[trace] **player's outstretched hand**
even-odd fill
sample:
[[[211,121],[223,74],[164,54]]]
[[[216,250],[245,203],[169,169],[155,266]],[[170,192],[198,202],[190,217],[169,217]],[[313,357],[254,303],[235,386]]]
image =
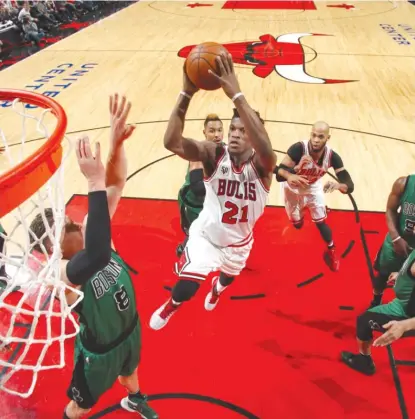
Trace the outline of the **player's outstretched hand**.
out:
[[[218,74],[209,69],[209,73],[213,75],[219,81],[222,88],[227,96],[232,99],[236,94],[241,92],[240,86],[235,73],[233,64],[232,57],[229,53],[227,54],[223,53],[219,56],[216,59],[218,70]]]
[[[194,85],[190,80],[187,74],[186,69],[186,62],[183,67],[183,91],[192,96],[200,89]]]
[[[405,327],[401,321],[391,321],[382,326],[383,328],[388,330],[382,335],[373,342],[373,346],[385,346],[397,340],[403,335],[405,331]]]
[[[120,104],[119,101],[119,97],[118,93],[113,94],[115,95],[110,95],[109,102],[110,118],[111,134],[111,145],[114,147],[120,146],[124,141],[130,137],[135,129],[135,125],[127,125],[126,123],[131,107],[131,102],[127,101],[125,96],[123,95]]]
[[[390,274],[387,281],[387,285],[390,286],[394,286],[396,282],[398,276],[398,272],[394,272]]]
[[[328,181],[323,187],[324,193],[330,193],[338,189],[339,188],[339,184],[336,182],[332,181]]]
[[[105,188],[105,169],[101,159],[100,143],[98,142],[95,143],[95,156],[93,155],[90,144],[89,138],[86,136],[82,136],[77,140],[76,149],[76,154],[79,166],[83,174],[90,184],[99,185],[103,183]]]

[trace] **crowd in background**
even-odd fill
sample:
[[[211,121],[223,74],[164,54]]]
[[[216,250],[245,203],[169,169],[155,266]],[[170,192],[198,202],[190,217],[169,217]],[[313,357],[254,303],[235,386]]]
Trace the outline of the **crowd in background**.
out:
[[[66,1],[40,0],[27,1],[5,0],[0,0],[0,61],[12,53],[15,42],[9,42],[2,38],[2,34],[10,30],[17,31],[21,43],[26,43],[38,50],[47,44],[47,39],[58,37],[60,34],[60,29],[68,24],[85,20],[85,19],[95,21],[123,7],[132,2],[110,1],[97,1],[75,0]]]

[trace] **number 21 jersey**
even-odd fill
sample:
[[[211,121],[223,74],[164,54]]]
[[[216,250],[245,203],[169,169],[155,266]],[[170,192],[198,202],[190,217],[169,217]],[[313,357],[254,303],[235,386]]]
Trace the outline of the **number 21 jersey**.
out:
[[[219,247],[238,246],[243,246],[251,241],[255,223],[263,214],[268,198],[269,190],[263,183],[253,163],[254,151],[250,158],[241,167],[236,168],[232,162],[227,146],[224,146],[223,152],[217,162],[216,169],[210,177],[204,179],[206,191],[203,209],[198,217],[193,223],[202,233],[211,243]]]

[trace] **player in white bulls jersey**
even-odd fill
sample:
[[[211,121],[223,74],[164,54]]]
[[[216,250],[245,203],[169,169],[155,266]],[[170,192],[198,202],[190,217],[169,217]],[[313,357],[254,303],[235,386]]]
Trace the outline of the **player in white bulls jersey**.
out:
[[[324,254],[324,259],[333,271],[338,271],[340,262],[336,254],[331,228],[324,222],[327,217],[324,194],[338,190],[344,194],[353,192],[354,186],[352,179],[343,165],[341,157],[326,144],[330,137],[330,126],[324,122],[316,122],[312,128],[309,140],[296,143],[289,148],[286,155],[279,166],[275,170],[277,180],[282,183],[281,187],[284,199],[287,215],[295,228],[300,229],[303,225],[303,214],[305,207],[309,210],[312,220],[316,225],[328,247]],[[332,166],[340,182],[329,181],[323,186],[321,178],[326,174]]]
[[[212,272],[220,271],[219,276],[214,276],[211,289],[205,300],[205,310],[213,310],[217,304],[221,294],[244,268],[253,244],[253,229],[256,222],[262,215],[266,204],[276,162],[276,157],[262,120],[257,113],[250,107],[240,89],[234,70],[231,56],[227,54],[217,58],[220,76],[216,75],[225,93],[236,105],[229,129],[227,146],[208,141],[196,141],[183,137],[184,119],[192,96],[197,90],[184,73],[184,86],[171,116],[164,139],[165,148],[190,161],[201,161],[203,164],[206,193],[203,209],[198,217],[192,224],[189,231],[189,239],[176,269],[179,279],[172,291],[170,298],[154,312],[150,320],[150,327],[156,330],[165,326],[171,317],[184,302],[189,300],[196,294],[201,282]]]

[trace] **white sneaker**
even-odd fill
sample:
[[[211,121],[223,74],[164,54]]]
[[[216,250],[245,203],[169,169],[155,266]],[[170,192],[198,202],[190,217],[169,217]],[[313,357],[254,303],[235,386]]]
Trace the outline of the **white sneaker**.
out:
[[[150,319],[149,326],[154,330],[158,330],[164,327],[168,322],[170,318],[176,311],[181,305],[173,305],[171,297],[167,302],[154,312]]]

